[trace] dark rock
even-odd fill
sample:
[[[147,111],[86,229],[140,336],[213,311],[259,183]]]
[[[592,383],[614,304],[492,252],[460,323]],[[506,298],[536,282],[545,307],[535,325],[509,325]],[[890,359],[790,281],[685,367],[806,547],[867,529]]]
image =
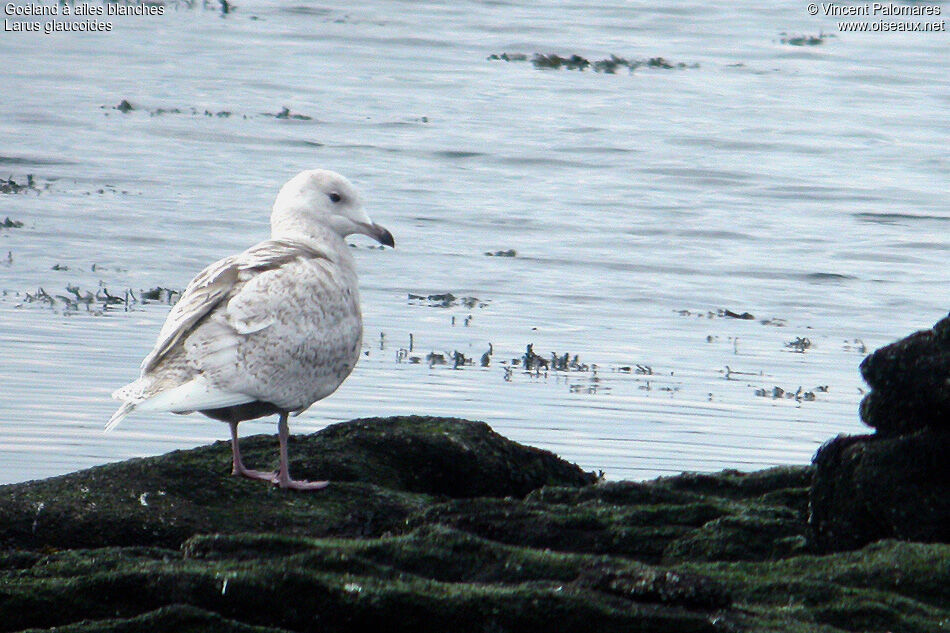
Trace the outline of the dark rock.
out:
[[[609,506],[595,502],[576,505],[542,503],[509,499],[470,499],[432,505],[407,519],[410,526],[438,523],[506,544],[582,553],[600,553],[625,556],[650,563],[661,563],[664,549],[670,542],[693,531],[709,521],[722,515],[725,511],[713,505],[701,503],[652,507]]]
[[[872,436],[840,436],[825,444],[815,456],[815,477],[810,496],[809,536],[814,547],[823,552],[855,549],[880,539],[891,538],[930,542],[950,542],[950,468],[946,459],[950,442],[950,317],[946,317],[929,330],[920,331],[874,352],[862,361],[861,372],[871,390],[861,403],[861,419],[878,431]]]
[[[772,494],[782,491],[807,489],[812,483],[813,469],[809,467],[795,466],[781,466],[750,473],[729,469],[715,474],[687,473],[657,480],[673,490],[687,490],[696,493],[716,495],[733,499],[756,499],[768,494]]]
[[[43,561],[8,574],[15,582],[1,578],[0,630],[58,627],[76,621],[74,631],[112,630],[119,623],[179,631],[179,618],[194,630],[203,625],[212,631],[441,631],[564,631],[595,630],[611,632],[657,630],[687,633],[723,631],[730,616],[714,610],[729,606],[729,596],[719,583],[694,572],[656,570],[638,563],[509,547],[436,526],[401,536],[367,540],[283,539],[277,548],[267,544],[268,535],[234,535],[192,539],[181,553],[170,550],[130,548],[48,554]],[[262,548],[269,554],[252,560],[232,558],[233,551],[252,553]]]
[[[950,463],[946,457],[950,452],[950,432],[921,431],[916,434],[894,438],[875,436],[840,436],[825,444],[815,456],[816,471],[810,499],[811,513],[809,523],[811,540],[817,549],[824,552],[854,549],[883,538],[930,542],[950,543]]]
[[[484,424],[440,418],[395,418],[338,424],[312,436],[293,436],[294,473],[305,478],[332,477],[331,487],[316,493],[285,491],[228,476],[231,455],[227,443],[105,466],[48,480],[0,487],[0,631],[128,632],[157,630],[218,633],[335,632],[369,630],[404,632],[567,631],[764,632],[934,632],[950,620],[950,545],[880,542],[859,551],[824,556],[804,555],[804,494],[813,475],[810,468],[780,468],[754,473],[691,474],[645,482],[614,482],[590,485],[591,476],[551,455],[504,439]],[[246,438],[246,461],[256,467],[272,466],[277,448],[274,437]]]
[[[936,324],[932,329],[920,331],[876,351],[864,359],[860,367],[862,375],[872,390],[862,401],[860,410],[862,419],[866,424],[876,429],[879,434],[891,436],[914,432],[926,428],[950,430],[950,315]]]
[[[408,417],[360,420],[331,426],[313,435],[291,437],[291,470],[299,477],[314,479],[330,477],[331,487],[317,495],[295,495],[291,506],[279,502],[288,495],[258,482],[230,478],[230,443],[222,442],[197,449],[103,466],[56,478],[0,487],[0,545],[32,549],[48,547],[100,547],[108,545],[158,545],[175,547],[194,533],[280,530],[283,534],[317,536],[333,535],[370,536],[397,529],[410,514],[431,502],[431,496],[522,496],[543,485],[586,485],[595,478],[551,453],[514,443],[493,432],[487,424],[442,418]],[[277,444],[273,435],[242,438],[242,450],[247,464],[276,468]]]
[[[578,582],[579,585],[592,588],[639,602],[655,602],[667,604],[675,604],[690,608],[707,609],[717,609],[730,606],[731,600],[723,586],[707,577],[680,571],[661,570],[645,566],[634,570],[617,569],[616,564],[602,564],[583,573]]]
[[[691,566],[723,585],[733,601],[748,617],[739,620],[740,630],[774,633],[840,633],[845,631],[857,633],[934,633],[945,630],[950,607],[946,583],[950,577],[950,546],[889,541],[880,541],[860,551],[820,556],[797,556],[765,564],[753,562]]]
[[[409,526],[440,523],[500,542],[564,551],[620,555],[653,564],[689,560],[762,560],[795,554],[804,540],[808,484],[812,469],[784,467],[754,473],[686,474],[645,483],[613,482],[579,488],[548,487],[535,491],[523,501],[511,499],[469,499],[433,504],[408,519]]]
[[[366,419],[330,426],[314,436],[321,443],[309,464],[302,464],[300,470],[305,474],[307,468],[324,473],[338,481],[363,481],[393,489],[459,498],[472,497],[521,497],[545,485],[585,486],[596,482],[596,476],[562,460],[552,453],[518,444],[496,433],[485,423],[450,418],[410,417],[406,418]]]
[[[664,550],[663,561],[667,563],[683,561],[724,561],[778,559],[800,552],[805,548],[804,521],[799,520],[793,512],[773,509],[753,510],[718,518],[706,523],[699,528],[671,542]]]

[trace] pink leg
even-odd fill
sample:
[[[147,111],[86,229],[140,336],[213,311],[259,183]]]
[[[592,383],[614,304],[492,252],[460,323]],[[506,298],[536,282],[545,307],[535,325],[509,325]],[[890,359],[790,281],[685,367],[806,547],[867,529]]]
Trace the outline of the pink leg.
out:
[[[273,472],[265,472],[248,469],[244,466],[241,457],[237,429],[238,423],[230,423],[231,432],[233,461],[232,475],[236,477],[243,477],[251,479],[268,481],[273,483],[277,483],[277,473]]]
[[[280,448],[280,465],[279,470],[273,482],[281,488],[297,490],[317,490],[325,488],[329,485],[329,481],[314,481],[292,480],[289,474],[288,453],[287,445],[289,436],[288,415],[286,412],[281,412],[278,424],[278,433]]]

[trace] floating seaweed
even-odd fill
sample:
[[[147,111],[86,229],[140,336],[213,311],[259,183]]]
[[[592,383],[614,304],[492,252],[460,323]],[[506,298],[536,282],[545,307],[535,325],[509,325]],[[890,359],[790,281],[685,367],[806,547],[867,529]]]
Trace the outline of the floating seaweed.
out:
[[[29,191],[38,191],[35,185],[33,174],[27,174],[27,180],[25,184],[17,183],[11,175],[7,180],[0,180],[0,193],[9,194],[25,193]],[[18,223],[7,218],[5,222],[0,225],[0,227],[7,228],[18,228],[22,226],[22,222]]]
[[[688,64],[682,62],[672,63],[662,57],[656,57],[644,59],[628,59],[611,54],[610,57],[598,60],[591,60],[575,53],[566,58],[556,54],[548,54],[536,53],[529,59],[535,68],[547,70],[559,69],[585,71],[589,69],[597,73],[614,74],[620,69],[625,68],[630,72],[640,67],[667,69],[676,69],[699,68],[699,63]],[[491,54],[487,59],[494,61],[516,62],[529,61],[527,54],[518,53]]]
[[[307,120],[312,120],[312,117],[305,115],[297,113],[292,112],[288,107],[284,106],[278,113],[269,115],[277,119]]]
[[[491,362],[491,357],[493,353],[493,347],[491,343],[490,343],[487,351],[483,353],[480,359],[480,367],[489,367]]]
[[[761,397],[768,397],[774,399],[790,399],[800,403],[804,401],[815,401],[817,396],[813,391],[828,392],[828,386],[821,386],[817,387],[812,391],[804,391],[800,385],[795,391],[785,390],[778,386],[774,386],[772,389],[760,388],[755,390],[755,395]]]
[[[797,353],[803,353],[812,346],[812,342],[807,338],[797,337],[793,340],[785,343],[785,347],[788,348]]]
[[[755,316],[748,312],[737,313],[732,311],[728,309],[722,309],[718,311],[719,316],[738,319],[745,320],[755,320]]]
[[[413,293],[408,293],[408,303],[411,305],[427,305],[430,307],[436,307],[445,308],[458,306],[460,305],[470,309],[477,307],[482,308],[487,307],[488,303],[472,296],[458,297],[450,292],[426,295],[422,295]],[[471,316],[466,320],[470,322]]]
[[[87,312],[93,312],[98,315],[117,308],[128,311],[134,306],[158,302],[172,305],[182,296],[180,291],[159,287],[139,291],[138,298],[132,289],[127,289],[118,294],[112,294],[106,286],[100,286],[94,293],[89,290],[83,290],[76,286],[67,284],[65,288],[67,294],[50,294],[41,286],[34,292],[25,292],[22,296],[22,303],[18,305],[35,303],[53,308],[60,308],[66,313],[78,311],[80,306],[84,306]],[[58,270],[68,270],[68,267],[57,264]]]
[[[135,111],[146,111],[150,117],[169,115],[180,115],[203,116],[209,118],[229,118],[239,114],[229,110],[215,110],[193,107],[162,107],[146,109],[132,105],[128,100],[123,99],[117,106],[100,106],[107,116],[112,109],[125,114]],[[288,108],[283,108],[279,113],[261,113],[262,116],[281,118],[310,119],[310,117],[291,113]],[[240,114],[241,118],[245,119],[250,118],[245,114]]]
[[[826,39],[833,37],[835,36],[832,34],[828,34],[820,33],[816,36],[812,35],[799,35],[789,36],[787,33],[783,32],[780,41],[782,44],[794,46],[813,46],[822,45]]]

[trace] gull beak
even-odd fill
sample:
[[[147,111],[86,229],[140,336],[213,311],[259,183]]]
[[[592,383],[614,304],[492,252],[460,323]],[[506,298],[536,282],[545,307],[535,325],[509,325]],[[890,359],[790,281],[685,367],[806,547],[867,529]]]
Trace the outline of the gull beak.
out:
[[[381,244],[394,248],[394,239],[391,233],[386,228],[374,223],[362,223],[358,223],[362,233],[374,239]]]

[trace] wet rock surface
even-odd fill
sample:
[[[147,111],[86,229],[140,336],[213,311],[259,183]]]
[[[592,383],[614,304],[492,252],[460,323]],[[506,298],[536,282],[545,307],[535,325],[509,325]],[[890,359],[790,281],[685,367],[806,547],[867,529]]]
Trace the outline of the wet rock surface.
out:
[[[930,631],[949,616],[950,546],[882,541],[860,552],[815,557],[804,539],[812,467],[779,468],[753,473],[688,474],[646,482],[604,482],[549,453],[511,442],[481,423],[445,418],[411,417],[359,420],[292,438],[295,475],[332,478],[331,487],[316,494],[293,493],[229,477],[230,449],[226,443],[104,466],[56,478],[0,487],[0,631],[51,630],[76,632],[161,630],[226,632],[383,630],[392,631],[614,631]],[[266,467],[275,454],[275,438],[258,435],[241,442],[247,462]]]

